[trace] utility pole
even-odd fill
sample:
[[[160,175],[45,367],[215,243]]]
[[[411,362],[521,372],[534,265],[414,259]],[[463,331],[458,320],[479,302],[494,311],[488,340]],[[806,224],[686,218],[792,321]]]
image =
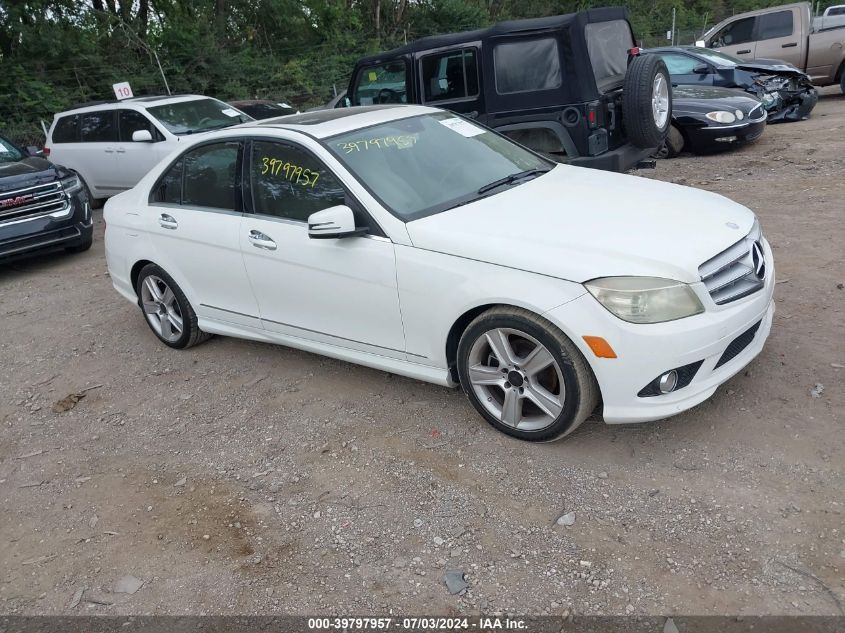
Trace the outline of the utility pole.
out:
[[[676,37],[675,33],[676,19],[676,10],[674,6],[672,9],[672,27],[671,31],[672,35],[671,40],[671,44],[674,48]]]

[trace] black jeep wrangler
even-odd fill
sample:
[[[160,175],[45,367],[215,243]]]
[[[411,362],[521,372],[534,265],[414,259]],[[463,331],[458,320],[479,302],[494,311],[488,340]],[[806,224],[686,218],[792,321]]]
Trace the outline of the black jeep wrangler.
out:
[[[613,7],[582,11],[574,14],[499,23],[487,29],[422,38],[394,50],[363,58],[356,63],[348,91],[348,105],[412,103],[441,107],[475,119],[526,146],[559,160],[578,165],[624,172],[649,156],[665,137],[671,120],[671,86],[666,65],[656,56],[639,56],[626,9]]]
[[[93,237],[93,224],[89,198],[85,186],[74,173],[39,156],[35,147],[25,150],[0,135],[0,262],[42,250],[60,248],[75,252],[87,250],[91,246]]]

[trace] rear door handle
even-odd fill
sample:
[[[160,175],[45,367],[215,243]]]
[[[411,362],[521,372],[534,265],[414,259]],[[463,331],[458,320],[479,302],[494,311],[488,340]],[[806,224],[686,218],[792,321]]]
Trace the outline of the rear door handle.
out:
[[[266,250],[277,250],[277,244],[268,236],[257,230],[251,230],[248,238],[254,247]]]
[[[105,153],[114,153],[114,148],[112,147],[107,147],[104,149]]]
[[[750,54],[751,52],[750,48],[749,50],[745,50],[737,51],[738,56],[739,55],[746,54]]]
[[[791,43],[782,44],[782,48],[786,48],[797,47],[797,43],[795,42]]]
[[[116,151],[116,153],[120,153],[122,154],[126,152],[125,148],[118,148]]]
[[[158,221],[161,227],[168,229],[175,229],[178,227],[178,223],[174,217],[167,214],[161,214]]]

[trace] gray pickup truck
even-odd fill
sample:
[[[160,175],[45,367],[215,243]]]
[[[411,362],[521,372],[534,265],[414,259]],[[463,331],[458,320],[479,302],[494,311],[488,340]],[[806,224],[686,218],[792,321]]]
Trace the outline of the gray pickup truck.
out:
[[[724,20],[707,31],[698,45],[718,50],[747,60],[774,59],[782,60],[807,73],[816,86],[839,84],[845,93],[845,21],[838,16],[819,20],[812,17],[810,3],[802,2],[738,14]]]

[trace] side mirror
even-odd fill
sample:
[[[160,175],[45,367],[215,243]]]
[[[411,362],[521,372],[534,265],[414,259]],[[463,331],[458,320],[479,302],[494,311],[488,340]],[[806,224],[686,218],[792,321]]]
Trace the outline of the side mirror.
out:
[[[311,214],[308,218],[308,234],[311,239],[328,239],[358,236],[368,233],[366,228],[356,228],[353,211],[347,205],[339,205]]]
[[[28,155],[32,157],[38,157],[43,156],[43,154],[42,150],[35,146],[27,146],[26,150],[27,150]]]
[[[695,46],[701,48],[706,48],[707,46],[706,42],[703,40],[698,40],[695,42]]]
[[[339,102],[339,105],[335,107],[351,107],[351,101],[349,97],[345,97]]]
[[[705,64],[700,64],[702,65],[695,66],[693,69],[693,73],[696,74],[709,74],[710,70],[709,66]]]
[[[153,137],[149,130],[144,129],[140,130],[137,130],[132,133],[132,142],[153,142]]]

